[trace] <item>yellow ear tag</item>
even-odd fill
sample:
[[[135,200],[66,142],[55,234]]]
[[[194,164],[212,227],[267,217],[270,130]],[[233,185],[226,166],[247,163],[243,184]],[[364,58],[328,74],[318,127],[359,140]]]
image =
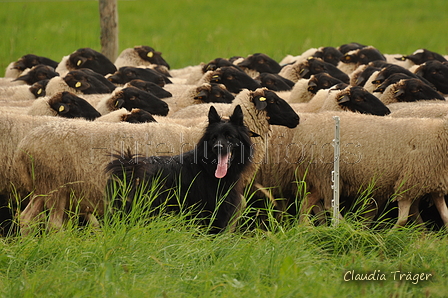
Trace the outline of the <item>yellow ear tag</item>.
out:
[[[79,60],[77,62],[77,66],[80,66],[82,62],[83,61]]]
[[[39,96],[42,92],[43,91],[41,87],[37,92],[37,93]]]
[[[115,103],[115,107],[118,107],[119,103],[117,100]]]
[[[260,96],[259,101],[266,101],[266,98],[265,97],[261,97]]]
[[[77,82],[75,85],[76,88],[82,87],[80,86],[82,85],[81,82]]]
[[[59,108],[59,112],[65,111],[63,110],[65,109],[64,106],[60,106]]]
[[[153,56],[153,52],[148,52],[147,57],[152,58]]]

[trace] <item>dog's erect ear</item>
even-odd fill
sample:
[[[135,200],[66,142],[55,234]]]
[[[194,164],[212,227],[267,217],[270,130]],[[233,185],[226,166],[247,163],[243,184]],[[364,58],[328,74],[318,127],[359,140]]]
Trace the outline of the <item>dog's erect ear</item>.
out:
[[[209,119],[209,123],[216,123],[221,121],[221,118],[217,112],[214,106],[211,106],[209,111],[208,118]]]
[[[242,109],[240,105],[237,105],[234,110],[233,114],[230,117],[230,122],[240,126],[244,126],[243,119],[243,114]]]

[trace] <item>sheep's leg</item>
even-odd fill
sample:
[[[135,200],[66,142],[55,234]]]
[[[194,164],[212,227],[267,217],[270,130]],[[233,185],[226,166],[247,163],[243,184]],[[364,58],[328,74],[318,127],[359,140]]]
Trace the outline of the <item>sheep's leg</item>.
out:
[[[412,204],[412,200],[402,199],[399,201],[398,202],[398,218],[394,228],[402,227],[406,224],[408,219],[409,213]]]
[[[311,188],[310,193],[305,197],[303,201],[300,209],[299,222],[302,223],[310,225],[311,224],[310,219],[310,212],[313,207],[317,204],[320,199],[320,198],[317,192],[314,188]]]
[[[420,200],[417,200],[413,202],[410,209],[410,214],[412,219],[418,224],[423,225],[424,223],[424,222],[420,214],[419,204]]]
[[[448,227],[448,209],[446,204],[445,199],[443,194],[432,194],[432,198],[435,205],[444,223],[445,227]]]
[[[63,225],[64,215],[66,208],[66,203],[65,196],[64,192],[60,192],[57,197],[53,197],[55,196],[55,194],[46,201],[46,206],[49,211],[49,219],[48,228],[56,230],[60,230],[61,229]]]
[[[20,226],[22,235],[27,235],[31,232],[33,223],[38,222],[38,220],[41,216],[44,209],[44,204],[45,198],[40,196],[34,196],[30,201],[24,210],[20,213]]]

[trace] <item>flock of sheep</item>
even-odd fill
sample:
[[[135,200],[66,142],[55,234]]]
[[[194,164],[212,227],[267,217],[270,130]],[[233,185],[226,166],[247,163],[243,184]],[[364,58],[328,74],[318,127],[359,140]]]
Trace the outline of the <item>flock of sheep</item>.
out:
[[[409,55],[386,55],[373,47],[351,42],[337,47],[312,48],[297,56],[289,55],[279,62],[259,53],[245,57],[217,58],[206,63],[172,70],[160,53],[147,46],[138,46],[124,50],[114,62],[90,48],[82,48],[56,62],[48,58],[29,54],[11,63],[0,81],[0,163],[4,169],[0,174],[1,219],[4,235],[11,227],[11,222],[18,219],[23,234],[41,221],[45,211],[49,214],[48,224],[50,228],[61,228],[69,213],[76,211],[84,219],[96,225],[108,206],[105,197],[106,174],[104,170],[114,154],[130,150],[143,156],[174,155],[191,150],[202,135],[210,105],[214,106],[220,115],[227,116],[237,103],[242,106],[246,126],[254,133],[251,171],[242,178],[260,200],[270,201],[281,212],[299,212],[301,221],[307,222],[311,214],[320,214],[331,208],[332,190],[334,116],[340,116],[341,145],[340,166],[340,189],[347,206],[351,205],[364,189],[371,187],[368,212],[364,215],[367,221],[374,220],[391,200],[398,202],[398,214],[395,226],[404,226],[410,217],[417,223],[425,222],[420,213],[436,209],[429,218],[448,226],[448,211],[445,198],[448,193],[448,111],[445,97],[448,93],[448,64],[446,57],[422,48]],[[262,109],[256,108],[255,99],[261,96],[270,103]],[[291,108],[300,116],[300,125],[297,116],[284,116],[279,111]],[[307,196],[301,196],[299,185],[306,185]]]

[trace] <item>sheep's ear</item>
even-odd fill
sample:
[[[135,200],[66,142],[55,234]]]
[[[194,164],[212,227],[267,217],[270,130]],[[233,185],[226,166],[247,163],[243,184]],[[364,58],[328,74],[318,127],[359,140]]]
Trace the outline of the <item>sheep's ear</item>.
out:
[[[209,122],[210,123],[217,123],[221,121],[221,118],[217,112],[214,106],[211,106],[209,112],[208,116]]]
[[[337,97],[337,101],[339,104],[347,102],[351,101],[350,100],[349,94],[344,94],[342,95],[341,95]]]
[[[60,104],[57,104],[55,108],[56,108],[58,115],[59,114],[65,114],[69,112],[70,108],[69,106],[63,103],[58,103]]]
[[[237,105],[235,108],[233,113],[230,117],[230,122],[235,124],[239,126],[244,126],[243,118],[244,118],[242,110],[240,105]]]
[[[267,101],[266,97],[262,96],[255,96],[253,99],[253,101],[257,110],[264,110],[267,106]]]
[[[114,102],[116,103],[114,104],[117,109],[118,107],[118,109],[122,107],[125,101],[122,99],[118,99]]]
[[[197,94],[194,98],[194,99],[199,100],[203,100],[204,97],[205,99],[208,95],[208,91],[207,93],[205,90],[203,90]]]
[[[422,65],[416,69],[415,74],[415,75],[420,76],[422,76],[423,78],[425,67],[426,69],[426,65]]]

